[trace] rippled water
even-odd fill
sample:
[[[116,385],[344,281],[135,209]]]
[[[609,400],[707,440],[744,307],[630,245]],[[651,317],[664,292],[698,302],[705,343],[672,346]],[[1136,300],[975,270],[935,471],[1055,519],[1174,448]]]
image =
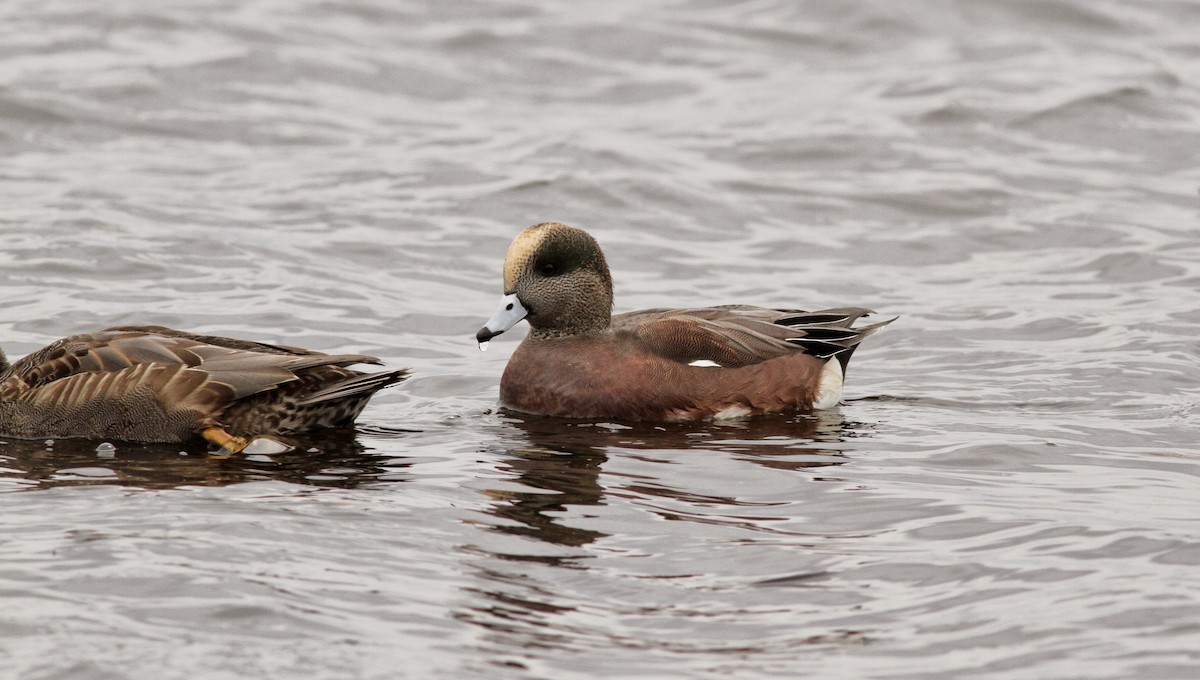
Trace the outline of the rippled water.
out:
[[[1193,677],[1200,662],[1200,389],[1197,366],[1200,331],[1200,52],[1195,39],[1200,3],[1065,0],[796,2],[420,3],[294,1],[114,3],[12,1],[0,4],[0,304],[3,347],[17,357],[67,333],[147,322],[382,357],[416,376],[372,402],[353,441],[315,438],[294,455],[210,459],[199,448],[6,441],[0,451],[0,676],[25,678],[764,677]],[[843,408],[814,417],[666,427],[556,422],[496,410],[497,380],[520,333],[506,334],[480,355],[471,337],[498,300],[502,252],[519,228],[549,219],[588,228],[602,241],[614,270],[619,311],[667,304],[866,305],[901,317],[855,355]]]

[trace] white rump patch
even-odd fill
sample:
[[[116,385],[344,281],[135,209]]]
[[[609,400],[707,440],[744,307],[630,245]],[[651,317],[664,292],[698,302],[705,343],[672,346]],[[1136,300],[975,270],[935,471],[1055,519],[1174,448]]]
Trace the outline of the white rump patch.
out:
[[[812,406],[813,409],[829,409],[837,406],[841,400],[844,378],[840,362],[835,358],[831,358],[826,363],[821,373],[817,389]]]
[[[710,360],[704,359],[689,362],[688,366],[699,367],[721,367],[720,364]]]
[[[732,404],[716,412],[712,416],[714,420],[730,420],[742,418],[749,416],[752,412],[750,408],[742,404]]]

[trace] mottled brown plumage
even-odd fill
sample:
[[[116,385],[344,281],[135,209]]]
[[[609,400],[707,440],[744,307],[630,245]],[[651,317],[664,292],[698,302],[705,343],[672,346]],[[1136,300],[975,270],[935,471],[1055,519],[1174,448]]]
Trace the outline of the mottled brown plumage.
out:
[[[330,355],[305,349],[189,333],[156,326],[130,326],[64,338],[10,365],[0,356],[0,435],[24,438],[84,438],[150,442],[179,442],[200,434],[213,441],[210,431],[237,437],[297,433],[320,428],[350,426],[374,392],[407,378],[407,369],[366,374],[346,367],[358,363],[380,363],[375,357],[354,354]]]
[[[840,398],[843,373],[857,344],[891,321],[855,327],[854,322],[871,312],[857,307],[808,312],[737,305],[695,309],[655,309],[612,315],[612,284],[608,267],[596,241],[587,232],[555,222],[531,226],[515,238],[505,258],[503,299],[499,310],[476,336],[483,343],[526,318],[532,330],[510,358],[501,381],[500,402],[515,410],[566,417],[602,417],[629,420],[681,420],[806,410],[834,406]]]

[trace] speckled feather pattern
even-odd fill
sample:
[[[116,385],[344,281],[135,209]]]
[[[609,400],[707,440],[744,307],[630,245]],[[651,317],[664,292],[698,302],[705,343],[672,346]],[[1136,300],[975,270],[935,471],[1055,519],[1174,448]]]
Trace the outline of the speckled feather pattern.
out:
[[[96,333],[66,337],[10,365],[0,376],[0,434],[17,437],[79,437],[154,442],[177,442],[194,436],[199,429],[215,425],[239,435],[284,434],[352,424],[373,392],[405,379],[407,370],[367,374],[345,367],[357,363],[379,363],[374,357],[362,355],[329,355],[303,349],[188,333],[160,327],[119,327]],[[329,398],[312,399],[313,394],[329,394]]]
[[[544,223],[525,230],[511,244],[505,257],[504,284],[506,293],[517,292],[529,311],[528,318],[532,335],[543,337],[559,337],[606,328],[612,306],[612,283],[607,264],[600,249],[587,233],[558,223]],[[556,273],[548,277],[539,275],[544,266],[556,266]],[[585,309],[576,303],[585,299],[590,303]]]

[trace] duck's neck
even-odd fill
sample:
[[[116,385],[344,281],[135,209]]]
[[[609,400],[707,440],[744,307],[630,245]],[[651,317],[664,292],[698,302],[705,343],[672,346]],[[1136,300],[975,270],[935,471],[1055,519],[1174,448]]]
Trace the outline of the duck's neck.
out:
[[[527,318],[531,328],[530,336],[540,339],[549,339],[561,337],[589,336],[605,332],[611,327],[613,296],[611,278],[601,256],[600,266],[598,268],[599,275],[590,278],[584,285],[573,290],[573,295],[577,301],[585,301],[589,304],[576,303],[572,306],[567,306],[544,318],[533,315]]]
[[[531,325],[529,336],[538,339],[547,339],[593,335],[605,332],[610,328],[611,316],[585,324],[573,325],[569,327],[536,327]]]

